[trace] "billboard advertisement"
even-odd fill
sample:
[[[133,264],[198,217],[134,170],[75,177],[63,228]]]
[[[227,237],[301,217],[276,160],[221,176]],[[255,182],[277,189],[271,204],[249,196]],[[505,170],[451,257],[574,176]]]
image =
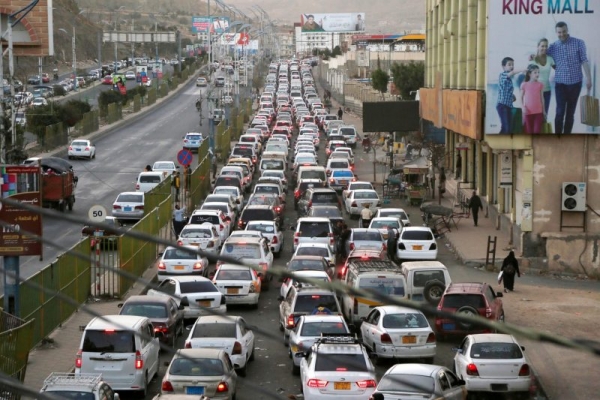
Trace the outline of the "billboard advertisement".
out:
[[[598,67],[600,60],[600,43],[597,39],[598,12],[600,12],[600,0],[590,0],[578,2],[493,0],[488,2],[488,25],[486,95],[485,126],[483,131],[487,134],[600,134]]]
[[[301,14],[301,20],[302,32],[361,32],[365,31],[365,13],[328,13],[326,14]]]
[[[217,16],[219,17],[207,17],[193,16],[192,19],[192,33],[196,33],[207,32],[210,30],[210,32],[216,34],[220,34],[228,30],[230,25],[230,21],[229,17]]]

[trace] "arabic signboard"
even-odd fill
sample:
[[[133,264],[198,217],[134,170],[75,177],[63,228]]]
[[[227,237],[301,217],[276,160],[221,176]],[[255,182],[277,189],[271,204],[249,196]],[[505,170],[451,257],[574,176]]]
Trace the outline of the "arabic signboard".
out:
[[[2,201],[0,205],[0,220],[3,224],[0,228],[0,256],[25,256],[42,254],[42,243],[37,240],[35,236],[42,236],[42,219],[40,214],[25,210],[18,206]],[[2,199],[9,199],[13,201],[34,206],[41,207],[41,193],[39,189],[39,166],[3,166],[2,171]]]
[[[365,32],[365,13],[329,13],[327,14],[301,14],[301,20],[302,32]]]
[[[458,90],[453,90],[445,89],[442,94],[442,108],[443,112],[442,116],[443,124],[445,128],[476,140],[480,140],[482,135],[481,125],[482,126],[481,108],[482,106],[482,91]]]

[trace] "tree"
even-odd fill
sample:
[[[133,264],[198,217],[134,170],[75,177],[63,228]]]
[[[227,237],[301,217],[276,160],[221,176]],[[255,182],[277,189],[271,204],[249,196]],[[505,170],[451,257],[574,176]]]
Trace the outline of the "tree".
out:
[[[67,124],[67,126],[72,127],[83,118],[83,115],[91,110],[91,106],[86,102],[81,101],[77,100],[71,100],[59,106],[55,104],[55,111],[58,115],[59,118]]]
[[[384,95],[387,91],[387,88],[389,80],[389,75],[381,69],[380,61],[378,57],[377,64],[377,68],[371,75],[371,83],[373,88],[381,93],[383,99],[384,99]]]
[[[342,51],[339,45],[337,47],[336,45],[332,52],[331,57],[337,57],[338,55],[342,55]]]
[[[423,62],[416,62],[412,61],[407,64],[400,64],[394,63],[391,69],[394,85],[400,93],[402,98],[407,99],[411,97],[409,92],[418,90],[424,86],[425,67]]]

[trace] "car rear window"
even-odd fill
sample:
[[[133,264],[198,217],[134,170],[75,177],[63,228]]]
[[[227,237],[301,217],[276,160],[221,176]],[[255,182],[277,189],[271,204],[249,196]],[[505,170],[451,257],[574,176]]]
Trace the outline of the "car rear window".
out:
[[[275,159],[267,159],[261,161],[261,169],[266,170],[283,170],[285,166],[285,165],[284,161]]]
[[[329,253],[327,249],[326,248],[318,247],[299,247],[296,254],[299,255],[312,256],[329,257]]]
[[[401,313],[399,314],[389,314],[384,316],[382,323],[384,328],[392,329],[417,328],[425,328],[430,327],[425,316],[419,313]]]
[[[320,260],[299,260],[291,260],[288,265],[288,270],[293,271],[309,270],[318,271],[323,271],[325,270],[323,262]]]
[[[181,293],[192,293],[213,292],[218,292],[219,290],[209,281],[194,281],[190,282],[180,282]]]
[[[206,323],[200,323],[195,325],[194,330],[192,334],[192,338],[236,338],[236,323],[216,323],[212,322]]]
[[[300,237],[314,237],[323,238],[328,237],[330,231],[330,226],[329,222],[301,222],[300,226],[298,230]]]
[[[316,358],[315,371],[359,372],[368,372],[368,368],[365,360],[365,356],[361,353],[357,354],[334,354],[321,355]],[[393,392],[396,392],[395,388]]]
[[[239,178],[234,176],[222,176],[217,178],[215,182],[215,186],[234,186],[239,187],[241,186],[241,182]]]
[[[315,217],[336,218],[341,218],[342,216],[340,210],[336,207],[313,207],[311,211],[311,216]]]
[[[274,225],[270,223],[249,223],[246,228],[248,230],[253,230],[263,232],[269,234],[273,234],[275,231]]]
[[[343,334],[348,333],[345,325],[341,322],[332,322],[317,322],[305,323],[303,324],[300,336],[320,337],[322,333],[327,334]]]
[[[219,217],[216,215],[193,215],[190,220],[190,224],[195,224],[210,223],[214,225],[219,225],[220,223]]]
[[[201,140],[202,138],[202,136],[200,135],[188,135],[187,134],[186,139],[191,140]]]
[[[140,175],[139,182],[142,183],[160,183],[161,181],[161,177],[158,175],[142,175],[141,177]]]
[[[213,237],[212,232],[211,230],[206,228],[202,229],[191,228],[189,229],[185,229],[180,233],[180,237],[183,238],[192,238],[209,239]]]
[[[374,191],[367,191],[365,192],[354,192],[354,199],[378,199],[378,196],[376,192]]]
[[[377,291],[379,293],[386,295],[403,296],[405,293],[404,284],[405,280],[401,278],[387,277],[370,277],[366,276],[359,279],[359,288],[364,289],[368,289]]]
[[[113,330],[86,330],[82,350],[84,352],[120,353],[133,353],[136,351],[135,346],[135,340],[133,332],[129,331]]]
[[[383,240],[380,232],[378,231],[357,231],[353,233],[353,240],[356,241],[381,241]]]
[[[314,203],[330,204],[333,203],[337,204],[338,202],[338,197],[336,193],[334,192],[325,192],[321,193],[313,193],[311,201]]]
[[[411,230],[407,231],[403,231],[402,234],[402,239],[405,240],[418,240],[429,241],[434,239],[433,235],[432,235],[431,231],[419,230]]]
[[[117,202],[132,203],[143,203],[144,201],[144,196],[140,194],[122,194],[118,196],[117,201]]]
[[[250,148],[244,148],[236,147],[231,154],[237,156],[242,156],[247,158],[251,158],[253,155],[254,154],[252,149]]]
[[[259,195],[257,196],[253,196],[249,199],[247,204],[248,206],[253,205],[267,205],[271,206],[276,204],[278,199],[270,195]],[[272,216],[271,218],[268,219],[272,219]],[[242,220],[244,220],[243,217]]]
[[[269,186],[257,185],[255,188],[254,194],[255,193],[264,193],[275,194],[279,194],[279,188],[275,186]]]
[[[341,134],[344,135],[355,135],[355,130],[352,128],[341,128],[340,131]]]
[[[394,211],[390,212],[384,211],[386,210],[381,210],[380,215],[382,217],[394,217],[398,218],[402,220],[408,219],[407,215],[403,212]]]
[[[241,217],[242,220],[247,222],[249,221],[262,220],[271,221],[276,218],[275,213],[270,209],[245,209]]]
[[[177,358],[172,361],[169,371],[169,375],[190,376],[196,376],[200,377],[211,376],[220,376],[225,373],[222,361],[218,359],[193,359],[185,357],[187,358]]]
[[[348,168],[348,162],[346,161],[332,161],[330,164],[330,168]]]
[[[128,315],[146,317],[151,319],[164,318],[168,317],[166,308],[165,304],[155,304],[131,302],[132,303],[125,303],[121,309],[120,315]]]
[[[520,347],[514,343],[505,343],[494,342],[490,343],[475,343],[471,348],[470,357],[477,359],[519,359],[523,357]]]
[[[350,171],[333,171],[332,176],[332,177],[337,178],[350,178],[354,176],[352,172]]]
[[[302,171],[299,177],[299,179],[317,179],[322,181],[326,181],[325,173],[324,171],[314,170],[305,170],[307,171]]]
[[[370,227],[373,228],[381,229],[389,227],[396,228],[400,228],[400,225],[398,221],[380,221],[376,220],[374,221],[373,221]]]
[[[390,374],[392,375],[385,376],[381,379],[377,387],[378,391],[383,392],[390,391],[396,393],[418,393],[422,397],[421,393],[434,393],[435,387],[434,379],[428,376],[408,374],[409,375]]]
[[[248,270],[234,269],[236,270],[228,269],[223,270],[219,271],[215,279],[218,280],[248,280],[248,281],[252,280],[252,273]]]
[[[202,206],[201,209],[210,210],[219,210],[226,214],[229,212],[227,204],[219,205],[221,204],[206,204]]]
[[[334,295],[326,294],[299,294],[296,300],[294,312],[305,312],[309,313],[320,307],[324,307],[328,309],[332,312],[338,312],[336,300]]]
[[[215,189],[214,194],[225,194],[233,196],[238,196],[239,192],[238,190],[232,188],[232,189],[221,187],[222,188],[217,188]]]
[[[194,260],[198,258],[198,256],[191,251],[187,251],[180,249],[175,248],[171,248],[166,250],[163,255],[163,259],[167,260],[172,259],[177,260],[181,259]]]
[[[446,294],[443,299],[443,308],[459,308],[465,306],[470,306],[478,309],[485,308],[486,304],[483,295],[477,294]]]
[[[261,255],[260,248],[258,244],[250,243],[226,243],[223,248],[223,255],[235,258],[239,260],[246,259],[260,259]]]
[[[240,140],[242,142],[255,143],[256,141],[255,137],[241,137]]]
[[[72,141],[72,146],[88,146],[88,143],[85,141],[74,141],[73,143]]]

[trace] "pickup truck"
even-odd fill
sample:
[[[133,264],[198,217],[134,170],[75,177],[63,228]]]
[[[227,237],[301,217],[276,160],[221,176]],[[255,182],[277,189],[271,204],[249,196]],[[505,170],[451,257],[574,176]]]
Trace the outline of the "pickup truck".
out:
[[[402,263],[400,269],[406,280],[406,289],[407,299],[420,302],[427,302],[432,305],[437,306],[447,286],[451,283],[451,279],[448,270],[445,265],[438,261],[412,261]]]

